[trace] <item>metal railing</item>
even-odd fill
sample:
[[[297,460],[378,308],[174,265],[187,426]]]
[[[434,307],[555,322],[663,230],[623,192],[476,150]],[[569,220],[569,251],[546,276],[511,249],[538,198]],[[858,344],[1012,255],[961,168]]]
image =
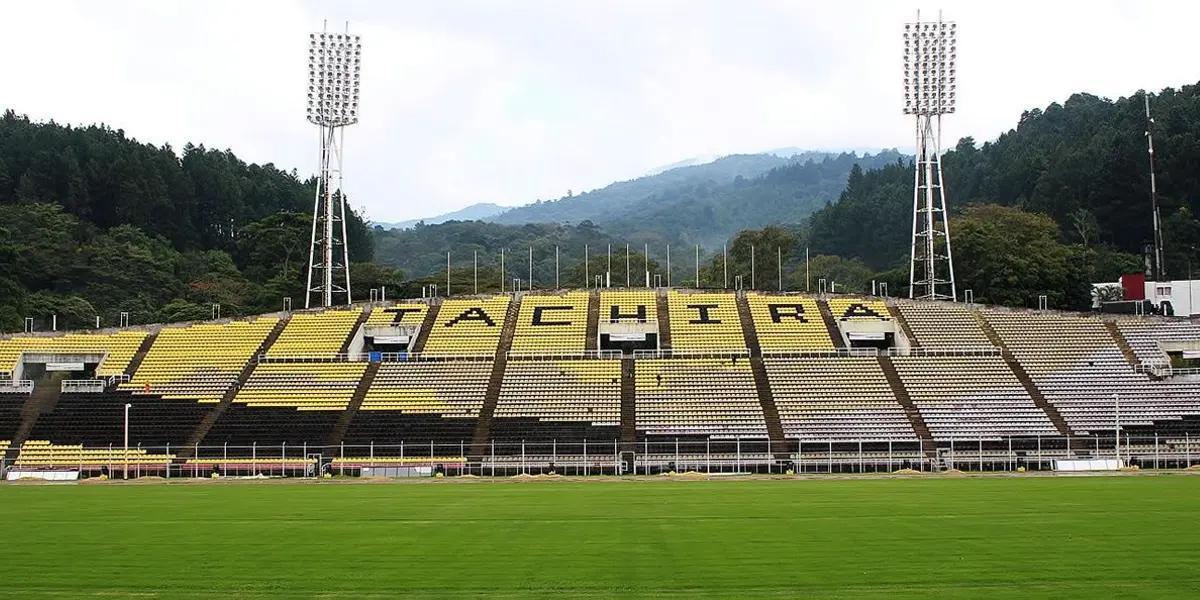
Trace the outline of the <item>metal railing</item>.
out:
[[[102,379],[89,379],[85,380],[62,380],[60,388],[61,393],[103,393],[106,388],[106,381]]]
[[[718,358],[741,357],[749,356],[750,352],[747,348],[732,348],[728,349],[683,350],[677,349],[634,349],[633,354],[634,359],[683,358]]]
[[[508,359],[529,360],[559,360],[582,359],[620,359],[623,355],[622,351],[618,350],[583,350],[585,351],[565,352],[545,352],[523,351],[509,351],[506,355]]]
[[[1200,368],[1177,368],[1173,367],[1168,364],[1148,363],[1139,363],[1135,368],[1135,372],[1149,374],[1159,378],[1164,378],[1178,376],[1191,376],[1200,375]]]
[[[818,358],[841,357],[875,357],[879,355],[879,349],[871,347],[858,348],[850,347],[846,348],[816,349],[812,350],[763,350],[762,354],[764,358]]]
[[[34,387],[34,382],[31,380],[22,379],[20,380],[0,380],[0,393],[31,393]]]
[[[1185,433],[1180,436],[1121,436],[1119,445],[1113,436],[992,438],[961,438],[939,441],[931,453],[914,439],[825,439],[791,438],[775,444],[757,436],[702,440],[662,437],[624,444],[614,440],[494,440],[474,449],[469,439],[440,444],[427,442],[325,446],[304,444],[192,446],[134,446],[127,453],[120,445],[88,446],[89,454],[68,446],[28,445],[15,461],[0,463],[5,479],[69,471],[81,476],[138,477],[149,475],[172,478],[224,476],[258,477],[385,476],[471,475],[492,477],[547,474],[579,476],[602,475],[650,475],[691,472],[713,476],[736,474],[835,474],[958,471],[981,472],[1055,471],[1064,468],[1063,460],[1097,469],[1131,468],[1184,469],[1200,465],[1200,439]]]
[[[900,348],[894,347],[886,349],[886,355],[892,357],[917,356],[955,356],[959,357],[982,356],[1003,356],[1003,350],[995,346],[968,346],[964,347],[916,347]]]

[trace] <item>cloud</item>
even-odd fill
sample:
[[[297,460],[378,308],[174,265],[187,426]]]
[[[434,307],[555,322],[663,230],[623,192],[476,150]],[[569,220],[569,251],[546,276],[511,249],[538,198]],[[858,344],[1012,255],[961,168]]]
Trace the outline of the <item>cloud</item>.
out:
[[[432,215],[482,201],[516,204],[590,189],[689,157],[794,146],[824,149],[911,146],[912,125],[900,112],[900,24],[913,18],[916,6],[880,1],[812,3],[761,0],[743,3],[696,1],[578,3],[539,1],[504,3],[129,2],[11,3],[5,7],[10,28],[0,41],[4,56],[21,56],[0,88],[0,104],[36,118],[76,124],[104,122],[149,143],[198,143],[232,150],[246,159],[310,173],[316,162],[316,134],[303,116],[306,34],[328,16],[333,29],[347,19],[364,44],[362,121],[346,134],[346,185],[353,202],[379,221]],[[964,135],[990,140],[1015,123],[1021,112],[1084,91],[1110,96],[1200,81],[1190,42],[1200,7],[1182,2],[958,3],[945,12],[960,24],[960,111],[945,121],[946,144]]]

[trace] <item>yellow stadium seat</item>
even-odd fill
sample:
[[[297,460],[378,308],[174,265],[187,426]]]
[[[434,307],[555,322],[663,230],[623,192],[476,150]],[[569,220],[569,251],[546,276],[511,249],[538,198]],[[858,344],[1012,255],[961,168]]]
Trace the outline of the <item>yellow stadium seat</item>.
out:
[[[495,355],[507,315],[510,300],[508,296],[494,296],[481,299],[447,299],[441,305],[433,328],[428,337],[422,353],[432,355]]]
[[[561,295],[540,295],[526,294],[521,299],[511,351],[528,353],[545,352],[582,352],[585,347],[589,296],[587,292],[574,292]]]
[[[760,346],[763,352],[813,350],[831,350],[834,346],[815,299],[803,296],[762,294],[751,292],[746,295]]]
[[[727,351],[744,350],[746,346],[734,293],[704,293],[686,294],[673,290],[668,293],[668,304],[672,350],[698,350]]]

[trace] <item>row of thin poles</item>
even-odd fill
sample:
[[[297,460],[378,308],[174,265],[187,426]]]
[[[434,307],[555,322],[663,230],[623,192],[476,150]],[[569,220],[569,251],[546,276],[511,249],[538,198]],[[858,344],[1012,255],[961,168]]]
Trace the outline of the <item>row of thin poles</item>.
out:
[[[597,275],[597,280],[593,283],[590,273],[590,247],[584,244],[584,286],[612,287],[612,244],[607,244],[606,270],[603,275]],[[649,249],[646,243],[643,253],[644,269],[644,287],[661,287],[661,275],[656,273],[653,286],[649,264]],[[633,287],[631,245],[626,243],[625,262],[626,287]],[[532,290],[534,286],[534,253],[531,245],[528,250],[528,273],[524,289]],[[729,288],[729,268],[728,245],[724,245],[722,253],[723,288]],[[750,245],[750,289],[757,289],[755,245]],[[561,289],[560,268],[560,247],[555,244],[554,251],[555,272],[554,277],[554,289]],[[473,294],[479,294],[479,254],[477,250],[473,252]],[[447,296],[451,295],[452,251],[447,251],[445,292]],[[505,249],[501,249],[499,263],[500,269],[500,290],[503,294],[506,290]],[[782,248],[777,246],[778,291],[784,291],[782,259]],[[669,243],[666,247],[666,287],[672,287],[671,249]],[[809,249],[805,247],[805,291],[811,291],[811,278]],[[700,244],[695,246],[695,287],[700,289]],[[513,291],[520,291],[521,280],[515,277],[512,287]],[[734,278],[740,284],[740,275]]]

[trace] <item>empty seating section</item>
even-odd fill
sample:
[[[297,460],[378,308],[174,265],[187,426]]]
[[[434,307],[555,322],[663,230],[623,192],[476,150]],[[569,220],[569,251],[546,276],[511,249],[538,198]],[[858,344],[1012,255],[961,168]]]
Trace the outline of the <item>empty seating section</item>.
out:
[[[418,361],[414,362],[388,362],[382,364],[367,392],[359,411],[360,415],[365,411],[394,411],[410,414],[430,414],[449,417],[477,417],[482,407],[487,385],[492,369],[493,361],[465,361],[457,362],[435,361]]]
[[[648,435],[708,436],[721,439],[739,436],[766,437],[766,428],[748,357],[704,359],[654,359],[638,360],[636,364],[636,421],[639,432]],[[672,312],[672,323],[677,314]]]
[[[201,444],[211,446],[227,444],[232,448],[231,455],[248,455],[252,443],[260,446],[285,444],[293,448],[323,444],[350,401],[366,368],[366,362],[290,363],[267,363],[256,365],[249,379],[238,391],[232,403],[217,420]]]
[[[585,347],[589,296],[587,292],[574,292],[561,295],[524,295],[521,300],[511,351],[520,353],[553,352],[582,352]]]
[[[388,307],[375,307],[370,314],[366,322],[366,326],[379,327],[393,325],[420,326],[423,322],[429,306],[423,303],[399,303]]]
[[[809,297],[782,295],[770,295],[751,292],[746,297],[754,323],[759,343],[763,352],[809,350],[831,350],[833,346],[830,335],[815,300]]]
[[[266,352],[269,357],[326,357],[338,354],[351,333],[362,312],[362,308],[355,307],[350,309],[333,309],[316,312],[305,312],[293,314],[277,339]]]
[[[902,407],[896,400],[877,359],[868,357],[768,357],[764,362],[785,436],[811,440],[915,440],[916,436]]]
[[[925,301],[900,301],[897,305],[901,315],[916,338],[917,344],[925,348],[970,347],[989,347],[993,345],[982,328],[967,308],[954,303]]]
[[[1033,401],[1001,356],[922,356],[918,357],[897,357],[892,359],[910,397],[920,412],[934,439],[965,438],[996,438],[1008,436],[1057,435],[1057,430],[1044,412]]]
[[[134,396],[128,392],[115,391],[102,393],[62,393],[50,411],[40,414],[30,434],[30,439],[42,439],[61,444],[82,444],[89,447],[121,444],[123,436],[125,405],[130,403],[129,438],[131,444],[147,446],[177,446],[185,443],[212,406],[194,402],[175,400],[165,400],[155,396],[143,395]]]
[[[0,340],[0,372],[11,373],[15,371],[21,353],[70,354],[98,355],[104,357],[95,369],[96,377],[105,377],[123,374],[142,343],[149,334],[145,331],[127,330],[109,334],[67,334],[59,336],[19,336]]]
[[[366,368],[366,362],[332,362],[328,363],[261,363],[256,365],[248,381],[238,390],[234,402],[252,407],[282,407],[300,410],[341,410],[347,407]]]
[[[881,300],[847,297],[833,297],[828,300],[831,313],[836,320],[891,320],[890,314],[886,305]]]
[[[1099,318],[1058,314],[992,310],[984,313],[988,321],[1049,401],[1053,403],[1076,433],[1111,432],[1115,427],[1117,397],[1120,402],[1121,421],[1124,426],[1149,425],[1155,421],[1178,419],[1186,415],[1200,414],[1200,383],[1184,380],[1150,381],[1149,377],[1133,370]]]
[[[717,351],[744,350],[746,346],[735,297],[733,293],[708,293],[684,294],[673,290],[668,293],[668,304],[672,350],[713,350]]]
[[[495,415],[496,418],[530,418],[550,422],[578,422],[601,426],[620,426],[620,392],[621,376],[619,360],[513,360],[508,362]]]
[[[92,468],[107,467],[111,469],[121,469],[128,463],[131,468],[153,466],[164,468],[174,459],[174,454],[161,454],[138,448],[130,447],[127,452],[123,447],[105,448],[85,448],[79,445],[65,445],[53,444],[44,440],[29,440],[24,443],[15,462],[15,467],[40,468],[62,468],[77,467]]]
[[[1122,319],[1117,321],[1117,326],[1140,362],[1150,364],[1167,364],[1170,360],[1158,343],[1185,342],[1200,343],[1200,325],[1181,319],[1170,320],[1148,319]]]
[[[11,439],[14,435],[19,427],[21,422],[21,413],[25,403],[29,397],[29,394],[0,393],[0,439]]]
[[[344,436],[347,456],[367,456],[365,446],[375,444],[375,456],[397,456],[403,451],[400,446],[424,445],[428,456],[428,443],[461,445],[470,444],[483,402],[493,365],[491,360],[472,361],[432,361],[386,362],[381,365],[360,407]]]
[[[640,290],[603,290],[600,295],[599,318],[601,322],[658,322],[656,292]]]
[[[278,322],[275,317],[262,317],[254,320],[223,323],[204,323],[181,327],[163,327],[130,381],[119,386],[136,394],[153,394],[166,399],[188,399],[206,403],[217,403],[236,380],[242,370]]]
[[[433,329],[430,333],[423,352],[430,355],[442,356],[457,355],[494,355],[499,344],[510,301],[508,296],[495,296],[481,299],[449,299],[444,301],[439,310]]]

